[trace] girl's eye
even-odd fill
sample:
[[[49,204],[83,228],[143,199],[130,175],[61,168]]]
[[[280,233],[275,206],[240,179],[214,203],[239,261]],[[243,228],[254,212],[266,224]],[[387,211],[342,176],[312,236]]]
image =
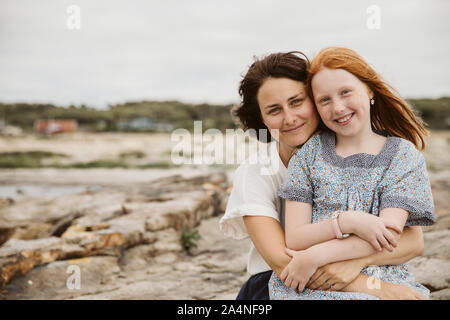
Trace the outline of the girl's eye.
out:
[[[329,101],[329,98],[322,98],[319,102],[320,104],[324,104]]]
[[[350,90],[343,90],[342,93],[342,95],[348,95],[350,92]]]

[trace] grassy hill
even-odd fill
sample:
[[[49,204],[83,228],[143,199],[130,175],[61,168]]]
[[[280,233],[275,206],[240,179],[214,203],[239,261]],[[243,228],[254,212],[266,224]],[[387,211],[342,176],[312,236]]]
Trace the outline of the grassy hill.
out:
[[[27,131],[31,132],[35,119],[76,119],[81,129],[95,131],[118,131],[120,122],[132,120],[137,117],[148,117],[158,122],[169,123],[175,128],[185,128],[192,131],[194,120],[203,120],[203,131],[212,128],[217,128],[223,131],[227,128],[235,128],[239,125],[232,119],[230,112],[233,105],[188,104],[177,101],[139,101],[122,104],[112,105],[106,110],[99,110],[85,105],[78,107],[74,106],[64,107],[47,104],[28,104],[22,103],[8,104],[0,103],[0,121],[3,120],[6,124],[18,126]],[[450,129],[450,96],[437,99],[408,99],[407,101],[432,129]]]

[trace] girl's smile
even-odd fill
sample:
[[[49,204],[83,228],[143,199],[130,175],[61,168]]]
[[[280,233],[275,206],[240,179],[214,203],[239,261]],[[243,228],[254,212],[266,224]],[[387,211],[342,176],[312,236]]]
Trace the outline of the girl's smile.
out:
[[[333,121],[335,121],[340,126],[344,126],[348,125],[351,121],[353,117],[354,113],[349,113],[351,114],[348,114]]]

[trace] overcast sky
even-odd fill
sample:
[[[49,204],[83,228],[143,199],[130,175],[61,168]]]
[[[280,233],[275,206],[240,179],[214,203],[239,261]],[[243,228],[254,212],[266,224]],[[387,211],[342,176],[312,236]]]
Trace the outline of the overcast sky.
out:
[[[390,83],[406,98],[450,96],[450,0],[401,0],[397,1],[363,0],[336,1],[332,0],[287,1],[249,0],[167,0],[163,1],[63,0],[1,0],[0,5],[0,102],[43,102],[67,106],[85,104],[101,108],[126,101],[175,99],[195,103],[234,103],[238,101],[237,87],[242,75],[251,63],[254,55],[259,56],[274,52],[300,50],[312,58],[323,46],[340,45],[355,49]],[[70,29],[67,25],[76,21],[76,13],[66,11],[73,4],[80,9],[80,29]],[[367,10],[372,4],[378,7],[380,14]]]

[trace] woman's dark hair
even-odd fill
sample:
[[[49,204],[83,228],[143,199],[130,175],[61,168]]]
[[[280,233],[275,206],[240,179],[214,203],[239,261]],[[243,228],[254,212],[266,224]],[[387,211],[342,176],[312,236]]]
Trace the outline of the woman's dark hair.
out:
[[[259,140],[261,140],[259,129],[266,129],[267,134],[270,138],[269,141],[273,140],[268,129],[263,122],[261,113],[257,98],[258,90],[267,78],[287,78],[293,80],[302,82],[306,84],[309,66],[309,60],[302,52],[294,51],[285,53],[274,53],[262,58],[254,57],[254,61],[241,81],[239,88],[239,93],[241,100],[240,104],[233,108],[232,115],[238,117],[242,125],[243,130],[254,129]],[[297,56],[302,55],[303,57]]]

